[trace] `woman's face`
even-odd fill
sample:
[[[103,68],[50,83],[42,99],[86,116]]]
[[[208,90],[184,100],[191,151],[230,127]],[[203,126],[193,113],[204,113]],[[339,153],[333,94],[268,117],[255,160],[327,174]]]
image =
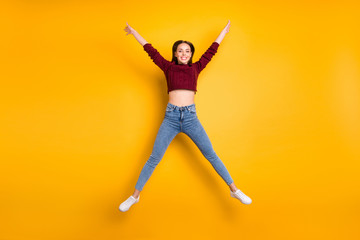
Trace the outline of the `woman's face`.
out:
[[[177,50],[175,53],[175,57],[177,58],[178,62],[178,64],[186,64],[188,63],[190,59],[192,54],[190,46],[186,43],[182,43],[178,45]]]

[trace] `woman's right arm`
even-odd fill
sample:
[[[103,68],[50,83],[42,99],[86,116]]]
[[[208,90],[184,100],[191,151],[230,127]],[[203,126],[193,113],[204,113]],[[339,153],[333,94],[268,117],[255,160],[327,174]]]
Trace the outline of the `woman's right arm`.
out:
[[[148,42],[138,33],[131,27],[127,24],[129,23],[126,23],[127,25],[124,30],[128,33],[125,35],[132,34],[139,43],[143,46]]]
[[[165,72],[170,65],[171,63],[162,57],[160,53],[149,43],[139,34],[131,27],[126,23],[127,25],[125,29],[125,31],[128,33],[125,35],[131,34],[135,37],[138,42],[142,45],[144,49],[148,54],[156,65]]]

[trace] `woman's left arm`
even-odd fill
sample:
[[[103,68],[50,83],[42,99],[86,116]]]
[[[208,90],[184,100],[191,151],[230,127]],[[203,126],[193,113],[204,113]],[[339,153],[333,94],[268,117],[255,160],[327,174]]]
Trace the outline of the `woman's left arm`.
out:
[[[225,36],[229,31],[230,25],[230,19],[227,24],[218,37],[212,44],[208,50],[204,53],[198,61],[194,63],[198,73],[200,73],[206,66],[210,61],[217,51],[219,45]]]
[[[215,41],[215,43],[216,41],[219,45],[225,36],[226,34],[227,33],[229,32],[230,24],[230,19],[227,24],[223,30],[222,30],[220,34]]]

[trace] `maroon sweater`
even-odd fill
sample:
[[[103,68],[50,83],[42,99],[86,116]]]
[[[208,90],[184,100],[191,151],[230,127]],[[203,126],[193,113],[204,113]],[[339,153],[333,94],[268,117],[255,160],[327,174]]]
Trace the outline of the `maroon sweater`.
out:
[[[188,65],[180,64],[176,64],[175,62],[171,62],[163,58],[160,54],[150,43],[146,43],[143,47],[148,54],[156,65],[164,72],[167,80],[168,93],[173,90],[178,89],[185,89],[197,91],[197,79],[199,74],[206,66],[210,61],[217,51],[219,45],[217,42],[213,42],[211,46],[208,49],[201,57],[198,61],[192,64],[186,64]]]

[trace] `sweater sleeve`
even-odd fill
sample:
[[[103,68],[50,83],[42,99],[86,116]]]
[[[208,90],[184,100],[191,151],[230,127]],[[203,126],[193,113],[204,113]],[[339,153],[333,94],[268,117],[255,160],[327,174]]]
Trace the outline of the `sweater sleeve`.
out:
[[[196,68],[199,74],[202,70],[203,70],[210,61],[217,51],[219,45],[217,42],[213,42],[212,44],[196,63],[194,63]]]
[[[145,50],[156,65],[165,72],[168,67],[170,64],[170,62],[163,58],[160,54],[150,43],[147,43],[143,46],[144,50]]]

